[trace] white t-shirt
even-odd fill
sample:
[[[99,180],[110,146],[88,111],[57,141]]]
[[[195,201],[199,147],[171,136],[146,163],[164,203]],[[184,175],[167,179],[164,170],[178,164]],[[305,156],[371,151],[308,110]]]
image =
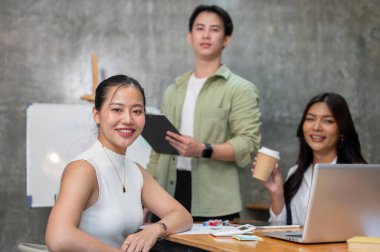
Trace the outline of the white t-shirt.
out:
[[[194,136],[193,130],[194,122],[194,114],[196,101],[201,89],[207,78],[196,78],[193,73],[189,80],[182,112],[181,123],[179,131],[181,134],[185,135]],[[179,156],[177,160],[177,169],[182,170],[191,171],[191,158],[187,157]]]

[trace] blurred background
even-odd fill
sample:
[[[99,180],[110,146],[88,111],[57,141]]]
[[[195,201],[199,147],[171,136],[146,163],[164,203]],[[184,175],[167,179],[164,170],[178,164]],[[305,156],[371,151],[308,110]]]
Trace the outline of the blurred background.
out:
[[[280,166],[283,174],[295,163],[298,151],[296,129],[306,102],[315,94],[325,91],[334,91],[347,98],[360,139],[364,156],[370,163],[380,163],[380,70],[380,0],[347,1],[343,0],[228,0],[211,1],[181,0],[110,0],[106,1],[98,0],[0,0],[0,245],[1,251],[17,251],[16,246],[18,242],[44,243],[44,233],[50,207],[28,208],[26,202],[26,107],[31,103],[74,104],[89,103],[79,98],[85,94],[90,93],[92,85],[91,68],[91,54],[97,53],[99,68],[99,80],[117,74],[125,74],[138,79],[145,89],[148,107],[159,107],[163,90],[179,75],[191,68],[193,64],[192,50],[187,43],[188,19],[194,7],[200,4],[218,4],[230,13],[235,26],[231,45],[224,52],[223,61],[234,72],[256,84],[260,93],[260,106],[262,114],[262,145],[281,152]],[[256,209],[269,204],[269,198],[262,185],[251,178],[250,168],[241,172],[244,209],[241,219],[264,218]],[[253,205],[256,210],[248,209],[246,205]]]

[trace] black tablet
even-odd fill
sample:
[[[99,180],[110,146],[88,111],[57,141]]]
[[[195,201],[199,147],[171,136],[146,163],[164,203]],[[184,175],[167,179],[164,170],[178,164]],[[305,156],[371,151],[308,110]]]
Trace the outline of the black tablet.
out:
[[[171,131],[180,134],[178,130],[174,126],[167,118],[165,115],[150,114],[146,114],[145,117],[146,117],[145,126],[142,132],[142,135],[147,142],[148,142],[155,152],[162,154],[172,154],[177,155],[179,154],[175,148],[171,146],[165,138],[167,131]]]

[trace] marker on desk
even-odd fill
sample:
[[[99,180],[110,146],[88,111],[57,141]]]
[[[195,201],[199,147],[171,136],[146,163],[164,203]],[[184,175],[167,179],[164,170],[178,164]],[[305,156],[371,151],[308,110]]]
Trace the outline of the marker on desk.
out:
[[[224,221],[220,219],[211,219],[207,221],[202,223],[203,226],[218,226],[222,225],[225,226],[229,225],[229,221],[227,220]]]

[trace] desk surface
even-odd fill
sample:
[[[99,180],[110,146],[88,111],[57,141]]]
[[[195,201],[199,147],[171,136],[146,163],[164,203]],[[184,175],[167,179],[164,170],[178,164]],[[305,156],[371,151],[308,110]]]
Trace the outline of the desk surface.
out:
[[[262,231],[257,230],[254,234],[263,238],[263,241],[239,241],[230,237],[214,237],[210,235],[201,234],[185,235],[172,235],[166,238],[168,241],[180,244],[203,250],[217,252],[223,251],[228,252],[238,251],[241,252],[265,252],[328,252],[347,252],[348,250],[347,243],[335,243],[313,244],[300,244],[292,242],[284,241],[272,238],[264,237]],[[198,251],[194,250],[189,249],[188,251]]]

